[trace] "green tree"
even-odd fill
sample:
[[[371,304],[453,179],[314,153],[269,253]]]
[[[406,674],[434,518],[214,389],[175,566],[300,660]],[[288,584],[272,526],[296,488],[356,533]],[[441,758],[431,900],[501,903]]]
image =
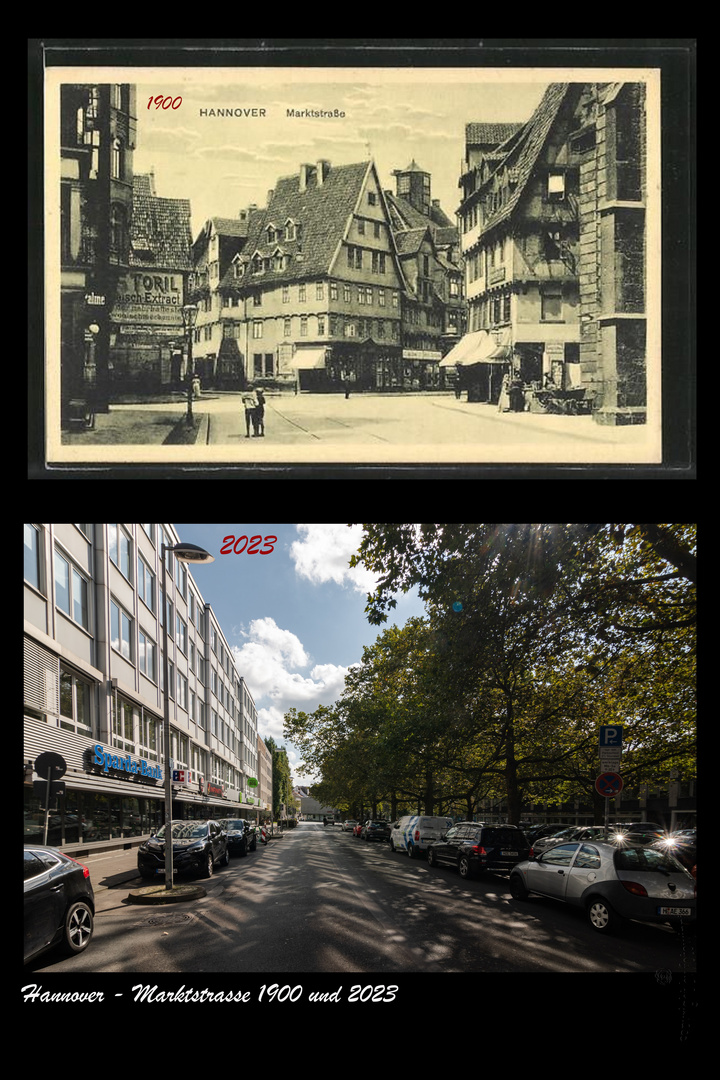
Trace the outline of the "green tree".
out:
[[[380,577],[366,609],[370,623],[383,623],[397,593],[417,585],[427,604],[449,702],[451,724],[473,750],[477,782],[502,776],[512,822],[518,820],[524,792],[539,786],[561,792],[571,786],[587,790],[594,781],[590,757],[595,755],[598,716],[610,717],[609,723],[630,717],[638,736],[628,755],[628,770],[640,772],[671,765],[691,768],[694,731],[694,607],[695,542],[693,526],[475,525],[365,525],[363,540],[353,564],[361,562]],[[617,680],[618,670],[633,673],[624,683]]]
[[[292,777],[286,748],[279,746],[272,737],[266,737],[264,741],[272,756],[273,774],[273,819],[280,819],[283,815],[283,808],[292,812],[297,809],[292,792]]]

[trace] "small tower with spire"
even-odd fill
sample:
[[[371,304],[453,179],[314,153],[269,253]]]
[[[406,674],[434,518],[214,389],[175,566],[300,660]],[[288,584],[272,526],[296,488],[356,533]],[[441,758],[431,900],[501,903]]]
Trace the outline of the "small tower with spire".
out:
[[[418,211],[426,216],[430,216],[431,200],[431,174],[423,170],[414,159],[406,168],[393,170],[393,174],[396,178],[396,195],[406,200]]]

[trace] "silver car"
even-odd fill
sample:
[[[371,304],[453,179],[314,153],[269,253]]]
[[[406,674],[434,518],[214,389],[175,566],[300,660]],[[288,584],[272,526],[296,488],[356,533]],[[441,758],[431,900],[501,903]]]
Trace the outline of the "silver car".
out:
[[[517,864],[510,874],[510,891],[515,900],[525,900],[530,892],[547,896],[584,908],[591,926],[600,933],[611,933],[623,919],[635,919],[649,922],[694,924],[696,915],[695,880],[672,855],[638,845],[594,841],[584,842],[576,841],[555,845],[537,857]]]

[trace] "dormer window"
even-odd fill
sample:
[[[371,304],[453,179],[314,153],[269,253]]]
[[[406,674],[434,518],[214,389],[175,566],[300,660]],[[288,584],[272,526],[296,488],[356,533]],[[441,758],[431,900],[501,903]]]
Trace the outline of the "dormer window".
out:
[[[294,241],[296,238],[296,234],[297,228],[296,224],[292,219],[288,219],[285,225],[285,240],[290,241]]]

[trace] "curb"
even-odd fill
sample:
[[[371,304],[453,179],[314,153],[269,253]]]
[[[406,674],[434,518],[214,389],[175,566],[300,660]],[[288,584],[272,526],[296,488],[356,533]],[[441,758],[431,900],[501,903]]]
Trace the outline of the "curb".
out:
[[[174,886],[168,892],[163,884],[133,890],[128,894],[127,903],[148,905],[157,904],[172,904],[201,898],[207,895],[205,889],[198,885],[184,885]]]

